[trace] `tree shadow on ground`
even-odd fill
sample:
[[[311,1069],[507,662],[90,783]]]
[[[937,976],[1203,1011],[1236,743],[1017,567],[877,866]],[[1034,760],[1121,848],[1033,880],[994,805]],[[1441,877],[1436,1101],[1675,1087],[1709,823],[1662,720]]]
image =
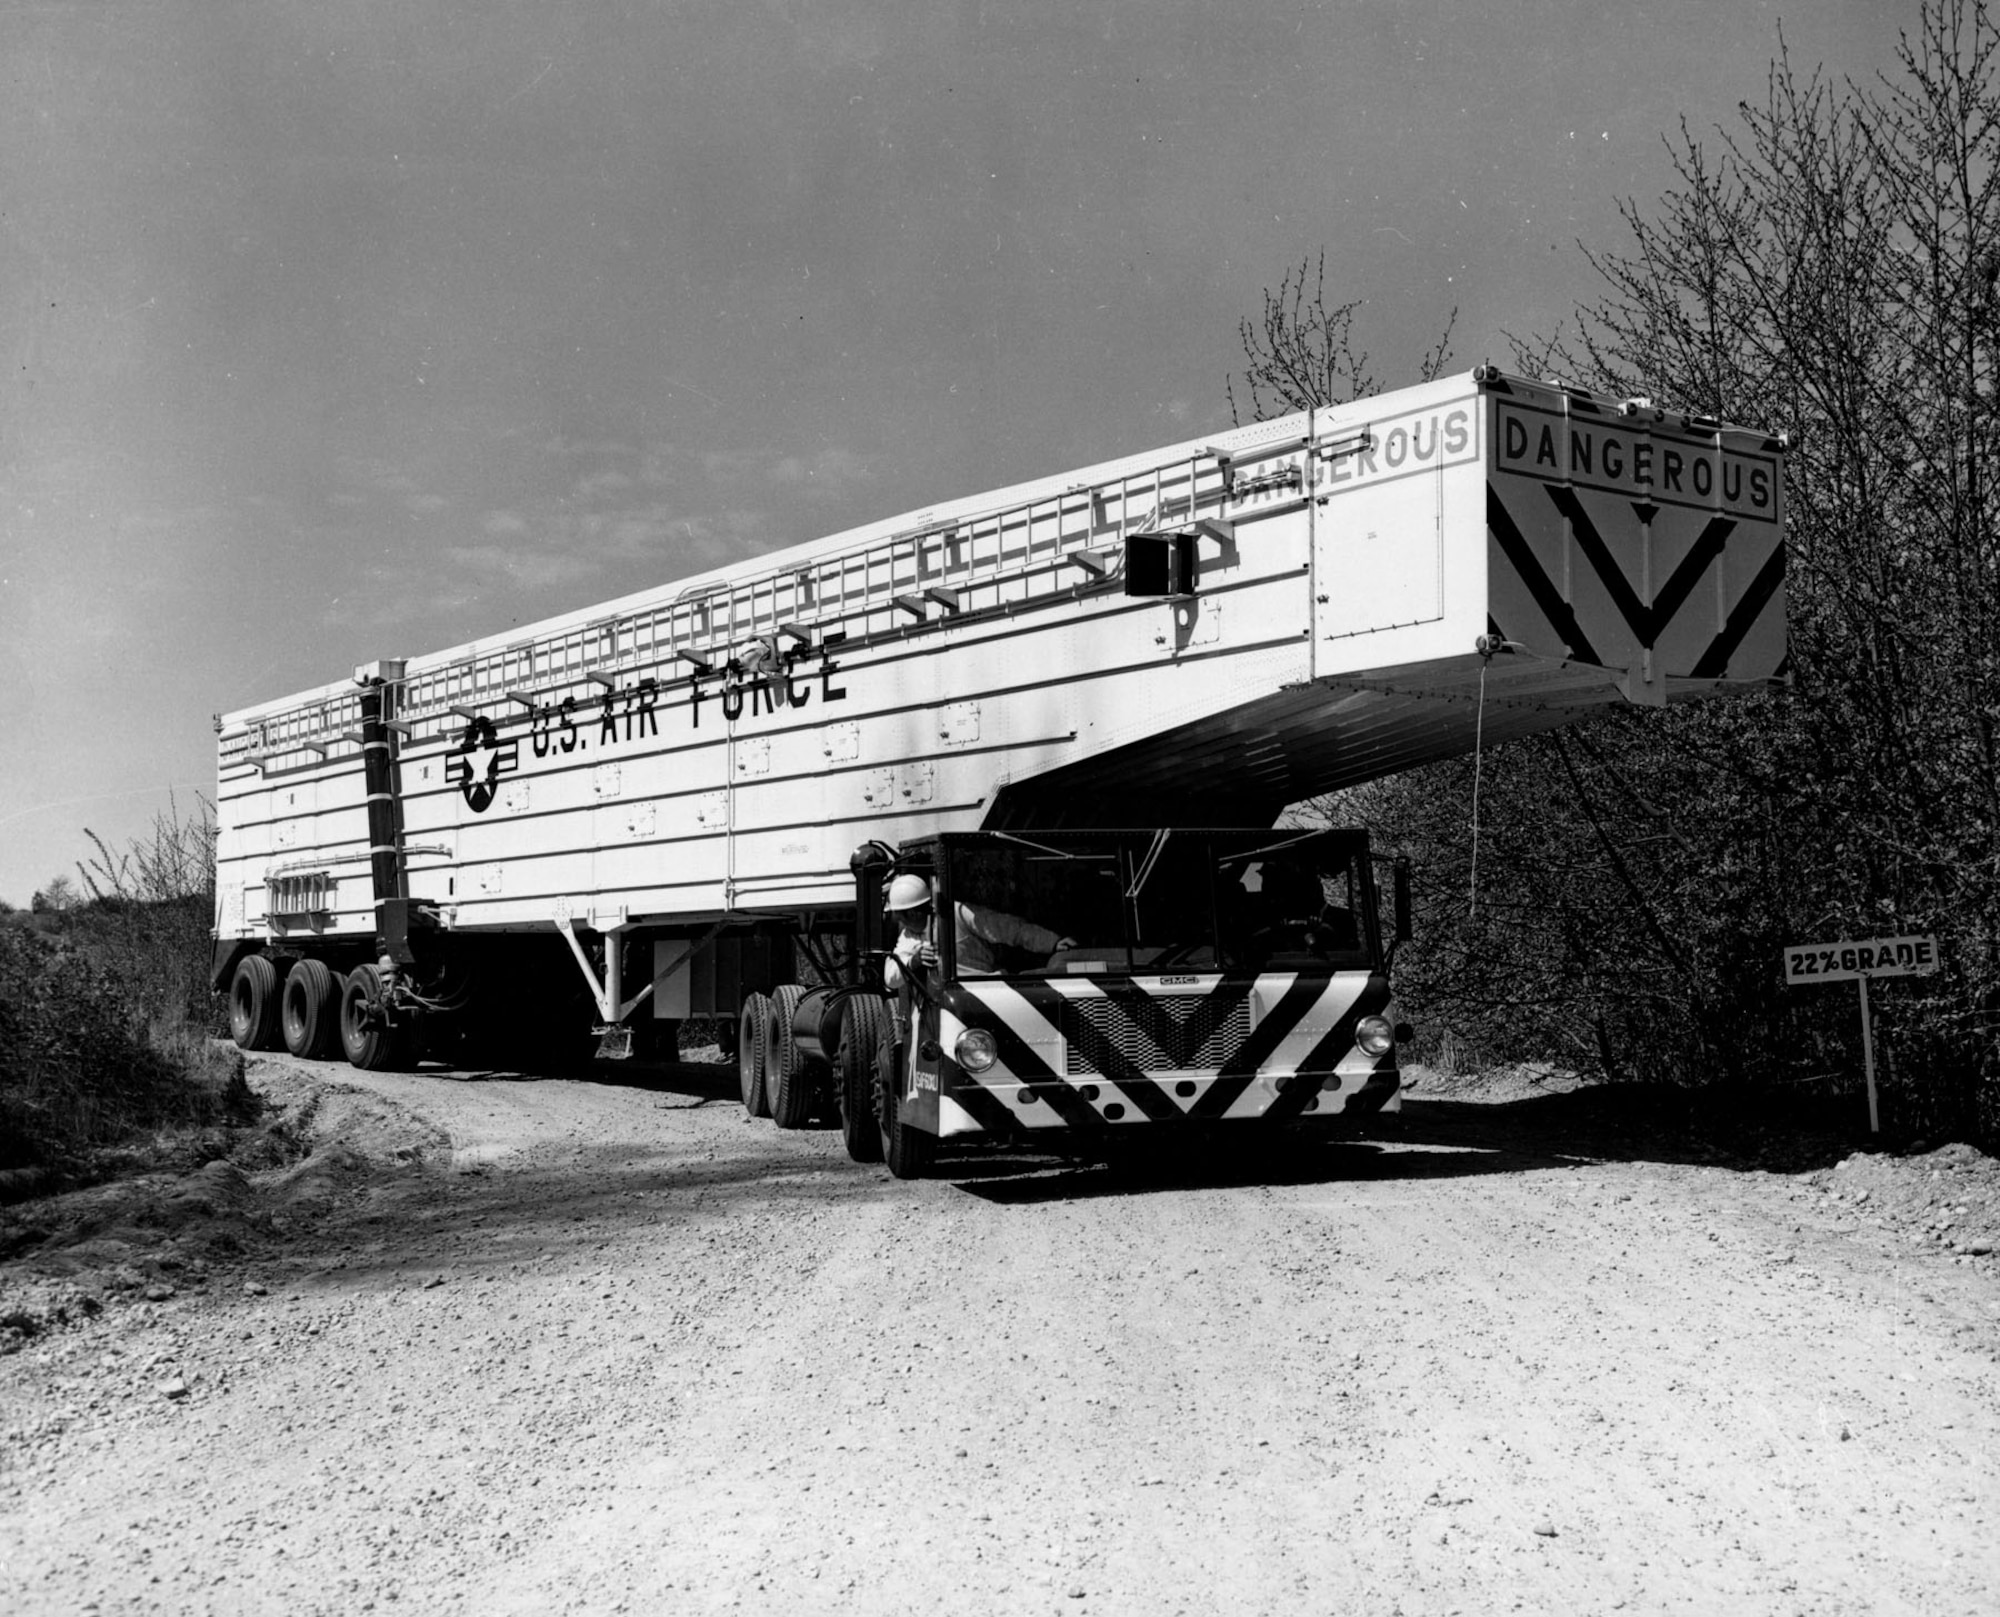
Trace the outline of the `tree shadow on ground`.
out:
[[[1402,1138],[1412,1143],[1543,1150],[1605,1161],[1642,1161],[1793,1174],[1829,1167],[1857,1149],[1892,1149],[1893,1140],[1868,1134],[1865,1103],[1858,1097],[1805,1096],[1640,1084],[1605,1084],[1495,1103],[1409,1097],[1402,1113]]]
[[[1777,1100],[1655,1086],[1597,1086],[1503,1102],[1406,1099],[1402,1112],[1371,1121],[1346,1137],[1218,1131],[1194,1141],[1133,1141],[1108,1158],[1080,1161],[1012,1147],[990,1147],[972,1156],[944,1158],[939,1174],[968,1194],[1003,1204],[1257,1185],[1448,1179],[1570,1168],[1597,1162],[1642,1162],[1792,1174],[1831,1166],[1870,1141],[1862,1114],[1847,1102]]]
[[[939,1173],[962,1192],[994,1204],[1009,1205],[1251,1187],[1446,1179],[1575,1167],[1583,1160],[1555,1154],[1469,1147],[1404,1149],[1393,1143],[1358,1139],[1310,1139],[1292,1137],[1256,1143],[1216,1143],[1122,1150],[1107,1160],[1081,1160],[999,1151],[971,1159],[947,1159]]]

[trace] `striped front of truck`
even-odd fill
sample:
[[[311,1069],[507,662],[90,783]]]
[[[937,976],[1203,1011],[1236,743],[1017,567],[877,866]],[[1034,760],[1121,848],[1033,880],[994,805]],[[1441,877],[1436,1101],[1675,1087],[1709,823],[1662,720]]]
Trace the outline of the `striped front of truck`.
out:
[[[1252,976],[1209,974],[1162,978],[985,978],[957,983],[943,992],[938,1021],[938,1132],[945,1137],[1228,1121],[1280,1122],[1375,1112],[1395,1094],[1398,1081],[1394,1045],[1387,1035],[1388,979],[1363,971],[1317,974],[1276,971]]]

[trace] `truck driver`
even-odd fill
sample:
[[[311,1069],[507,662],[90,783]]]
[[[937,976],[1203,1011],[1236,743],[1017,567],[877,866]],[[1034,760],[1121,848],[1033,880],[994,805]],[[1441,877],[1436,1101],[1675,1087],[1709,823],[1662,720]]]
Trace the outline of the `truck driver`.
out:
[[[955,965],[961,975],[993,975],[1001,971],[998,947],[1022,949],[1045,957],[1075,946],[1075,940],[1029,921],[980,905],[960,902],[953,905]],[[934,969],[938,956],[932,940],[933,900],[929,884],[923,877],[905,873],[892,879],[884,908],[898,924],[899,935],[885,966],[885,977],[892,991],[901,988],[904,968],[912,962]]]

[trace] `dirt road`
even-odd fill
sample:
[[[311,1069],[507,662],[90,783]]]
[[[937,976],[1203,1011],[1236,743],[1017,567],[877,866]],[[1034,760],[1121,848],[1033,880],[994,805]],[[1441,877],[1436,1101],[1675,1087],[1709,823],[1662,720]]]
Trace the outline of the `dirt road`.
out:
[[[1786,1174],[1687,1160],[1699,1152],[1550,1127],[1550,1111],[1412,1099],[1402,1142],[1298,1147],[1268,1162],[1146,1176],[989,1154],[915,1186],[848,1163],[833,1132],[782,1135],[744,1118],[724,1073],[684,1067],[613,1083],[318,1070],[320,1156],[287,1176],[294,1233],[180,1269],[163,1301],[119,1303],[0,1362],[0,1608],[11,1612],[752,1611],[1151,1613],[1989,1613],[2000,1609],[2000,1546],[1991,1527],[2000,1472],[2000,1287],[1992,1263],[1858,1211],[1831,1161]],[[297,1105],[309,1084],[281,1058],[258,1058],[251,1078]]]

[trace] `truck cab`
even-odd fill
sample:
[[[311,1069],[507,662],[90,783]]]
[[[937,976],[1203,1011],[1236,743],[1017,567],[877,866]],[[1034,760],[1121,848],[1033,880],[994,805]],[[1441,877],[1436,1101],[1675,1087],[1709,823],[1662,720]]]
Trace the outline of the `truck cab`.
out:
[[[891,1168],[921,1170],[934,1142],[980,1136],[1042,1138],[1158,1126],[1329,1122],[1379,1111],[1397,1096],[1396,1030],[1388,1018],[1390,953],[1366,833],[1359,830],[1156,829],[947,832],[857,861],[861,954],[882,960],[895,996],[893,1049],[884,1058],[883,1127]],[[922,875],[933,897],[922,922],[934,964],[901,967],[896,955],[915,956],[913,933],[898,952],[895,919],[868,936],[892,874]]]

